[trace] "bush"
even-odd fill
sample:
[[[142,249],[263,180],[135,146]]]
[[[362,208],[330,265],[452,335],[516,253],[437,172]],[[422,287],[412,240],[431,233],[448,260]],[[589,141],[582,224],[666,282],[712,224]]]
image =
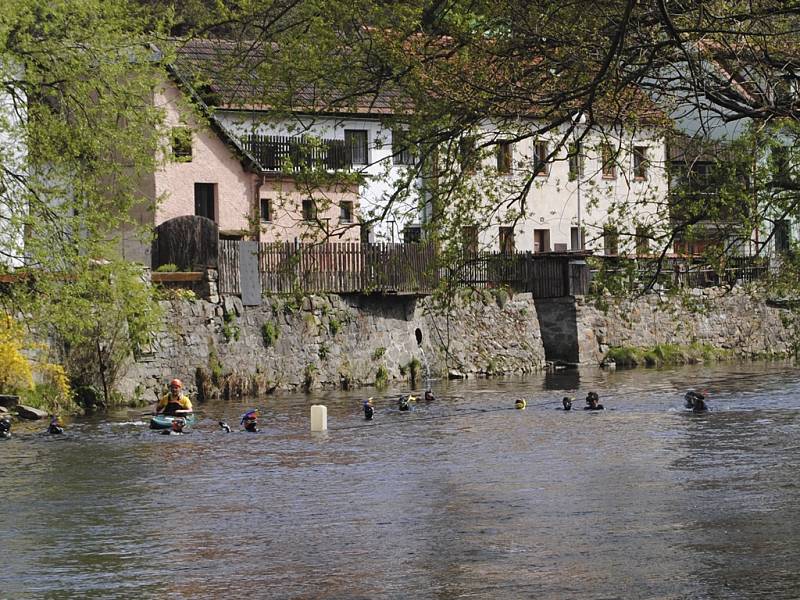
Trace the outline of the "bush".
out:
[[[386,347],[380,347],[375,349],[372,356],[373,360],[377,361],[378,360],[383,357],[386,351]]]
[[[384,388],[388,383],[389,376],[388,371],[384,365],[380,365],[377,370],[375,376],[375,386],[380,388]]]
[[[263,323],[262,328],[262,337],[264,341],[265,346],[269,348],[274,345],[277,340],[279,336],[279,329],[276,323],[270,322],[272,321],[268,321]]]
[[[170,273],[179,271],[178,266],[172,263],[166,263],[168,264],[163,264],[159,266],[156,270],[156,272],[163,273]]]

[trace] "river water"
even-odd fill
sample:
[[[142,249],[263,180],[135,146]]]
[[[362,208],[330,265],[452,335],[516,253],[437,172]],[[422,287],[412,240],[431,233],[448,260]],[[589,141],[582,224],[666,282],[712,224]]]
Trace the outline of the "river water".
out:
[[[158,598],[437,599],[476,598],[601,599],[800,598],[800,483],[800,370],[785,363],[685,367],[671,370],[566,371],[521,379],[433,382],[439,399],[405,414],[395,410],[396,389],[377,394],[376,420],[365,423],[360,408],[365,391],[280,396],[200,405],[202,419],[188,436],[163,436],[148,430],[143,418],[127,412],[70,422],[64,437],[41,436],[42,425],[17,426],[14,438],[0,444],[0,598]],[[238,415],[254,405],[262,407],[262,434],[222,433],[215,424],[222,417],[238,429]],[[706,391],[711,413],[694,415],[682,408],[682,395],[690,386]],[[316,401],[328,405],[329,432],[309,433],[309,406]],[[580,410],[587,390],[597,390],[607,411],[590,413]],[[577,411],[557,410],[565,390],[575,390]],[[526,411],[512,410],[517,396],[528,399]]]

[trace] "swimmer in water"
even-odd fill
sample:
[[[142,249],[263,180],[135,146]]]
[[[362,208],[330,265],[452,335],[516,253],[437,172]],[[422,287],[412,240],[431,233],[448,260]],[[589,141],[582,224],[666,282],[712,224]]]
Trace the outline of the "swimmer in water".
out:
[[[166,429],[162,431],[162,435],[184,435],[185,419],[181,417],[177,417],[172,421],[170,429]]]
[[[702,402],[705,406],[704,399],[704,395],[697,392],[693,390],[688,390],[684,397],[685,403],[685,407],[689,409],[694,409],[695,403],[698,401]]]
[[[7,439],[11,438],[11,429],[12,423],[10,417],[4,416],[0,421],[0,439]]]
[[[258,410],[254,409],[249,411],[243,415],[241,423],[244,427],[245,431],[253,433],[258,433],[259,431],[257,417],[258,419]]]
[[[604,406],[601,404],[599,404],[599,397],[597,393],[592,391],[587,394],[586,401],[587,406],[584,407],[584,410],[593,410],[591,411],[600,410],[604,410]]]
[[[64,433],[63,422],[59,416],[53,416],[50,421],[47,432],[52,435],[58,435]]]
[[[374,415],[374,409],[373,398],[371,397],[364,401],[363,406],[364,416],[365,420],[372,420]]]
[[[565,396],[562,400],[562,402],[563,410],[568,411],[570,411],[572,407],[572,403],[574,399],[574,398]]]

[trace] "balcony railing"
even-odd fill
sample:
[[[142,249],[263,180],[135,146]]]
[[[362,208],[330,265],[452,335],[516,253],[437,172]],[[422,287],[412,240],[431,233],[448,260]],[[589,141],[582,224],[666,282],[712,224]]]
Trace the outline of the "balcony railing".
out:
[[[242,142],[245,147],[259,163],[264,170],[280,172],[296,172],[310,169],[331,171],[350,170],[352,166],[352,153],[343,140],[314,138],[307,136],[295,136],[297,137],[251,135],[243,138]]]

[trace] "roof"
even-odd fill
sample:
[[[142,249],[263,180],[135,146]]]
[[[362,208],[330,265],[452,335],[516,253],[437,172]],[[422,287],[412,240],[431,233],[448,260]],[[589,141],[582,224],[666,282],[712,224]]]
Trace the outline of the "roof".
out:
[[[370,115],[390,115],[396,112],[410,109],[409,103],[403,100],[400,92],[384,89],[354,97],[335,89],[331,82],[326,81],[323,74],[313,83],[291,91],[288,83],[267,80],[270,55],[279,51],[275,45],[246,40],[238,41],[214,39],[192,39],[176,44],[174,68],[184,80],[191,83],[206,104],[212,107],[233,110],[261,110],[266,111],[274,109],[270,99],[281,98],[289,104],[288,108],[291,112]]]

